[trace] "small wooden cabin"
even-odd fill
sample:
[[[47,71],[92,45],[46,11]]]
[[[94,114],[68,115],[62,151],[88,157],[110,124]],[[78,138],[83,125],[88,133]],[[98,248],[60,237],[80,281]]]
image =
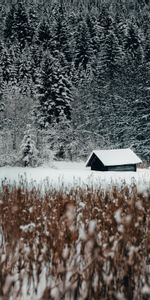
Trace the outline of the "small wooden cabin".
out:
[[[91,167],[91,170],[100,171],[136,171],[137,167],[137,163],[138,164],[142,162],[141,160],[131,149],[127,148],[128,149],[123,149],[103,150],[94,150],[91,154],[87,161],[86,166],[87,167]]]

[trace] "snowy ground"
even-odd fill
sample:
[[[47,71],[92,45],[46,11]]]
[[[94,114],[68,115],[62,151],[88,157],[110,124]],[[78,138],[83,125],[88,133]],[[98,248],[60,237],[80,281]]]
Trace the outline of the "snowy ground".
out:
[[[1,183],[4,179],[10,183],[16,182],[17,184],[24,179],[26,180],[27,184],[42,187],[48,188],[50,187],[60,189],[68,189],[72,187],[87,187],[87,186],[96,188],[99,187],[105,188],[109,188],[113,185],[121,186],[125,183],[130,185],[136,183],[139,190],[143,192],[147,192],[150,188],[150,169],[140,169],[136,172],[100,172],[92,171],[88,168],[85,168],[85,163],[81,162],[54,162],[52,167],[25,168],[13,167],[0,167],[0,181]]]

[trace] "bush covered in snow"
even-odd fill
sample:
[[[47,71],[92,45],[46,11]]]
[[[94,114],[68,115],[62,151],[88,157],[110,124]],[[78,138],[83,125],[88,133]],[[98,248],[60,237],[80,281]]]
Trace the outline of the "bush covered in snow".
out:
[[[0,196],[0,299],[14,299],[18,300],[31,299],[44,300],[55,299],[79,299],[100,300],[116,299],[144,300],[150,298],[150,231],[150,195],[144,196],[138,193],[135,186],[118,189],[114,187],[108,192],[101,189],[93,191],[89,189],[83,190],[79,188],[66,193],[54,190],[48,191],[43,195],[34,188],[29,192],[26,188],[26,182],[21,182],[20,188],[9,186],[3,181]]]

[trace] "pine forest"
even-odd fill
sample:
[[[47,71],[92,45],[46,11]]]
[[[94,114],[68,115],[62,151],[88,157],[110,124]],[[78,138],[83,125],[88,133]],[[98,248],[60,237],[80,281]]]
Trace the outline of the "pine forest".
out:
[[[96,148],[106,149],[111,148],[132,148],[145,161],[150,162],[150,4],[148,0],[17,0],[0,0],[0,166],[11,165],[36,166],[52,158],[57,159],[74,160],[85,159],[90,152]]]

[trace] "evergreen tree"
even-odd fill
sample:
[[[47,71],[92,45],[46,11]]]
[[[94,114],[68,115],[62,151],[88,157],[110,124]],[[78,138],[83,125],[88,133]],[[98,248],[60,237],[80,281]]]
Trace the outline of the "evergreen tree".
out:
[[[150,63],[150,23],[145,34],[145,44],[144,51],[145,61],[148,63]]]
[[[19,0],[14,6],[13,4],[6,18],[4,32],[4,37],[9,41],[14,42],[17,40],[19,43],[20,48],[23,49],[25,46],[26,42],[31,40],[30,34],[31,32],[29,24],[28,16],[25,8],[21,0]]]
[[[136,24],[135,25],[134,20],[130,21],[132,22],[128,22],[127,30],[124,42],[124,46],[125,52],[124,50],[125,55],[124,74],[124,84],[126,87],[126,95],[130,100],[132,104],[139,97],[139,93],[141,84],[143,85],[144,76],[143,70],[143,66],[144,52],[142,47],[140,38],[138,32],[138,28]]]
[[[33,167],[37,166],[38,158],[38,150],[36,149],[36,145],[35,136],[32,134],[30,126],[28,124],[27,129],[24,134],[24,138],[23,139],[20,147],[19,158],[20,163],[25,167],[29,167],[29,166]]]
[[[92,50],[94,55],[97,55],[100,49],[100,44],[101,30],[99,25],[98,22],[97,18],[91,14],[88,14],[86,20],[89,31],[90,37],[90,41]]]
[[[32,44],[33,40],[34,37],[37,29],[38,22],[37,15],[34,5],[33,5],[29,8],[28,15],[28,20],[29,24],[28,33],[29,34],[28,39],[29,43]]]
[[[118,38],[119,44],[120,45],[122,46],[122,50],[124,51],[124,42],[127,30],[127,21],[125,17],[125,14],[121,13],[117,10],[115,15],[113,24],[114,28],[114,32],[117,38]]]
[[[126,53],[127,56],[128,54],[128,58],[130,62],[132,61],[136,63],[139,63],[142,59],[142,50],[140,38],[138,32],[138,28],[133,19],[132,21],[128,23],[127,29],[127,33],[125,37],[124,44],[125,49]]]
[[[121,71],[121,65],[123,61],[123,54],[122,50],[120,46],[117,38],[113,31],[110,31],[104,39],[102,45],[101,44],[101,49],[99,57],[99,69],[103,77],[104,82],[106,80],[111,81],[115,79],[116,78],[117,80],[119,76]]]
[[[71,51],[72,44],[71,46],[72,38],[70,32],[70,28],[67,22],[67,20],[65,14],[65,10],[63,5],[60,5],[58,9],[55,13],[55,17],[53,25],[53,43],[55,46],[54,48],[55,50],[63,53],[67,62],[71,62],[72,58],[72,49]]]
[[[1,74],[3,81],[6,81],[8,83],[11,78],[12,61],[11,61],[9,53],[7,50],[8,49],[3,49],[3,50],[0,63],[1,70]]]
[[[78,69],[81,65],[85,71],[87,67],[87,66],[92,60],[93,53],[90,40],[90,36],[87,24],[84,20],[82,22],[81,20],[77,28],[76,37],[76,41],[75,58],[75,67]]]
[[[112,30],[113,24],[113,19],[111,15],[107,6],[107,4],[103,4],[102,9],[99,15],[99,24],[102,29],[104,36],[107,35],[108,31]]]
[[[11,55],[13,55],[13,63],[11,66],[11,78],[12,76],[11,82],[18,85],[19,88],[21,93],[26,93],[27,95],[27,91],[31,90],[31,85],[33,89],[33,85],[32,82],[33,80],[32,75],[33,70],[32,69],[32,62],[33,64],[32,57],[30,51],[31,50],[27,47],[26,47],[20,51],[16,44],[16,46],[14,46],[10,49],[12,53]],[[35,73],[35,68],[34,71]]]
[[[59,123],[61,115],[65,115],[67,119],[71,119],[71,102],[70,104],[72,98],[71,93],[71,86],[62,69],[60,65],[58,59],[54,58],[47,53],[44,58],[42,66],[42,70],[39,79],[37,87],[37,91],[38,91],[37,95],[39,103],[37,114],[38,122],[41,127],[46,127],[55,120]]]
[[[30,72],[29,70],[33,83],[33,87],[35,91],[35,85],[38,75],[39,70],[40,68],[41,62],[43,55],[43,51],[36,43],[32,45],[31,45],[29,50],[30,54],[29,56],[30,66]]]
[[[44,18],[43,18],[39,25],[38,29],[37,38],[37,42],[38,44],[42,44],[44,50],[45,50],[51,46],[52,41],[51,41],[52,39],[50,31],[50,27],[48,21]]]
[[[7,15],[5,20],[4,31],[4,37],[6,41],[14,42],[15,36],[15,31],[14,33],[15,27],[15,5],[12,5],[12,6],[9,11]]]
[[[30,40],[29,31],[29,22],[27,13],[25,8],[21,0],[19,0],[17,4],[17,6],[15,14],[15,22],[14,27],[20,47],[21,47],[21,49],[25,47],[26,43],[26,41],[28,41]]]

